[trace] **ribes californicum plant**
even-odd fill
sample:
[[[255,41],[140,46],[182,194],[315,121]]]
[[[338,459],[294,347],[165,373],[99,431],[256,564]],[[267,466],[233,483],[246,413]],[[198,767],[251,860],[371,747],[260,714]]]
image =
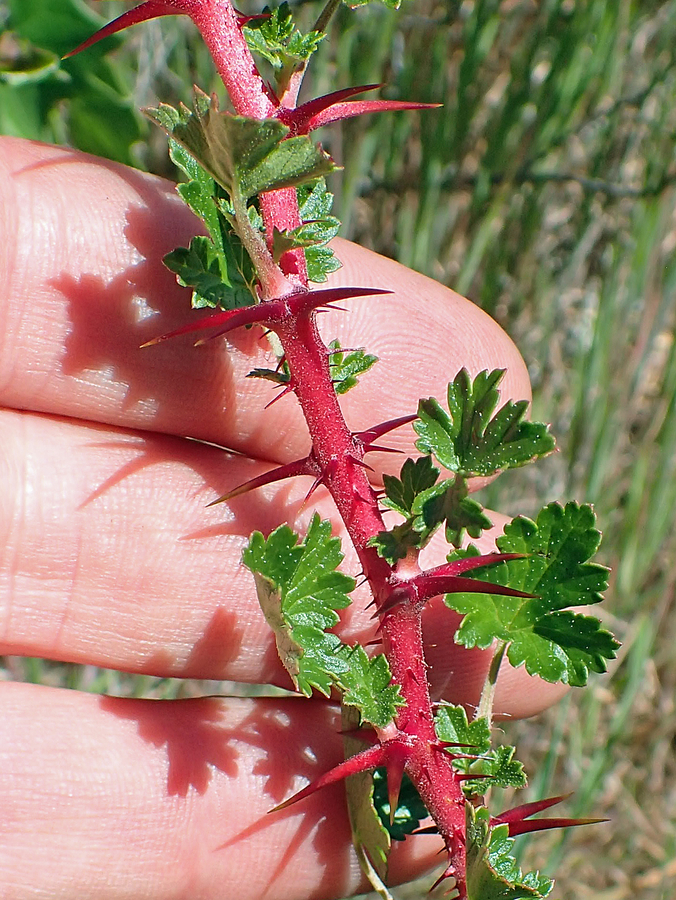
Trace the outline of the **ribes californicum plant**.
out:
[[[483,556],[471,542],[492,524],[480,504],[469,496],[468,479],[522,466],[552,452],[555,444],[547,426],[526,420],[527,401],[499,403],[502,371],[458,372],[441,401],[426,397],[411,414],[354,433],[342,415],[339,399],[377,359],[366,352],[323,343],[316,325],[317,312],[356,297],[388,292],[359,287],[319,288],[340,265],[329,244],[339,229],[324,178],[337,167],[310,134],[322,125],[368,112],[422,108],[425,104],[362,98],[374,85],[339,88],[331,94],[297,104],[302,78],[341,1],[329,0],[309,33],[298,30],[286,3],[252,17],[235,9],[228,0],[149,0],[120,16],[73,52],[82,51],[99,39],[147,19],[174,14],[188,15],[200,30],[226,88],[233,112],[219,110],[217,99],[195,88],[192,107],[160,105],[145,112],[169,137],[171,159],[186,177],[177,192],[204,224],[207,232],[165,256],[165,264],[191,292],[192,308],[213,310],[149,344],[195,331],[201,343],[246,327],[266,330],[278,365],[249,373],[279,386],[279,397],[294,395],[304,414],[313,444],[309,455],[231,489],[222,501],[280,480],[305,474],[329,490],[355,549],[371,595],[379,647],[344,644],[333,630],[355,587],[355,578],[338,570],[344,555],[328,521],[314,516],[304,536],[283,525],[267,535],[254,531],[243,555],[282,660],[298,692],[341,695],[347,759],[280,805],[285,807],[334,782],[344,780],[356,852],[371,883],[385,898],[389,845],[411,833],[430,832],[442,837],[447,858],[438,882],[448,879],[450,895],[469,900],[512,900],[547,897],[554,882],[539,873],[523,874],[509,852],[515,834],[597,821],[531,817],[562,801],[561,797],[543,799],[493,814],[484,805],[486,789],[524,787],[526,778],[512,746],[492,746],[492,700],[503,658],[548,681],[582,687],[591,671],[603,672],[619,645],[597,620],[570,608],[598,603],[607,584],[607,569],[590,561],[601,541],[590,506],[550,503],[534,519],[515,517],[497,540],[497,551]],[[428,601],[440,595],[462,618],[453,640],[464,647],[492,648],[493,657],[478,709],[470,718],[462,706],[431,704],[420,617]],[[413,422],[420,457],[405,460],[398,477],[384,475],[384,489],[377,493],[368,481],[365,458],[389,431]],[[418,564],[420,551],[440,528],[450,545],[446,563],[424,571]],[[394,511],[397,523],[386,528],[383,511]],[[369,0],[341,0],[350,7],[364,6]],[[394,10],[401,0],[382,0]]]

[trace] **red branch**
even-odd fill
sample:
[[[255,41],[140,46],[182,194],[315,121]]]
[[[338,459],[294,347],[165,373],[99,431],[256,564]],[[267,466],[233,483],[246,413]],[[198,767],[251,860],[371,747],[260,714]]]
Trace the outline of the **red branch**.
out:
[[[309,292],[303,250],[286,251],[279,264],[282,270],[298,288],[298,292],[242,309],[216,312],[148,343],[191,332],[213,329],[212,337],[245,325],[259,324],[271,329],[280,339],[291,376],[288,387],[296,393],[312,438],[311,456],[254,479],[231,492],[227,497],[293,474],[314,474],[330,491],[368,579],[382,626],[382,641],[395,680],[407,704],[400,709],[393,727],[373,747],[346,761],[292,798],[297,800],[345,776],[385,762],[392,773],[391,802],[395,804],[398,781],[405,771],[417,788],[444,839],[450,860],[441,878],[454,875],[461,897],[465,892],[465,802],[458,774],[452,767],[452,754],[438,742],[430,697],[421,628],[422,606],[433,594],[452,590],[454,585],[468,589],[459,573],[506,557],[477,558],[427,572],[411,571],[407,589],[402,590],[403,581],[369,543],[369,539],[384,529],[376,495],[369,482],[363,458],[378,437],[414,417],[400,418],[363,432],[353,433],[344,420],[330,375],[329,352],[320,337],[316,323],[316,311],[341,299],[384,292],[353,288]],[[311,101],[294,110],[294,97],[285,97],[284,108],[260,76],[241,30],[244,19],[227,0],[149,0],[113,21],[74,51],[82,50],[104,37],[144,20],[171,14],[187,14],[201,31],[237,114],[263,119],[273,116],[288,124],[292,133],[304,133],[329,122],[370,111],[421,108],[428,104],[348,99],[375,86],[348,89]],[[260,199],[267,236],[301,225],[295,189],[264,193]]]

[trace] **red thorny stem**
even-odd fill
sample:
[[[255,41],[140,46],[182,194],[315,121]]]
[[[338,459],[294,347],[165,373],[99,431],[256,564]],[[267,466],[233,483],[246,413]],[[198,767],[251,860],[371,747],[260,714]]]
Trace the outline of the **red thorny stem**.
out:
[[[236,113],[245,116],[262,119],[274,116],[280,103],[262,80],[242,32],[238,15],[229,0],[181,0],[175,5],[184,7],[199,29],[210,51]],[[275,226],[279,231],[292,230],[301,225],[296,192],[293,187],[261,194],[260,198],[261,210],[270,247]],[[307,271],[303,249],[286,251],[279,263],[284,274],[295,278],[298,284],[308,287]],[[295,106],[297,91],[293,94],[285,96],[285,107]]]
[[[289,318],[273,328],[280,339],[291,374],[293,388],[300,403],[311,436],[314,455],[356,551],[378,607],[386,602],[397,579],[390,564],[368,546],[368,539],[384,529],[376,497],[362,466],[364,447],[353,435],[344,419],[330,375],[328,351],[319,334],[314,309]],[[397,744],[403,737],[409,750],[404,767],[437,824],[450,854],[448,874],[456,878],[459,890],[464,893],[465,850],[464,841],[464,797],[448,753],[438,748],[424,654],[421,624],[421,606],[403,602],[389,612],[382,623],[382,641],[395,681],[400,684],[405,703],[396,719]],[[229,0],[205,0],[199,15],[192,16],[205,38],[237,113],[261,118],[275,114],[276,107],[257,71]],[[261,201],[268,235],[275,226],[280,230],[293,228],[301,223],[294,189],[263,194]],[[307,285],[306,267],[297,265],[301,250],[284,267],[285,274],[297,274]],[[285,106],[295,106],[295,96],[286,95]],[[419,571],[415,565],[409,575]]]
[[[460,896],[465,897],[465,817],[461,778],[452,767],[452,757],[436,736],[421,629],[422,602],[414,580],[420,573],[416,558],[408,559],[396,571],[367,544],[370,538],[384,529],[375,494],[366,475],[362,459],[369,446],[347,427],[331,380],[328,350],[318,332],[313,302],[285,303],[280,298],[294,299],[294,292],[307,291],[307,273],[303,250],[291,250],[282,256],[278,283],[286,287],[273,298],[264,293],[260,306],[213,316],[237,324],[262,320],[279,336],[291,375],[291,386],[299,401],[312,438],[313,458],[345,524],[373,594],[380,623],[379,632],[395,683],[399,683],[406,705],[400,709],[394,724],[378,735],[380,751],[370,754],[385,761],[394,783],[404,770],[409,775],[434,819],[447,848],[449,863],[442,877],[454,875]],[[263,119],[274,116],[283,120],[290,117],[282,111],[295,109],[301,71],[279,100],[261,78],[241,30],[242,20],[229,0],[148,0],[125,14],[77,49],[82,50],[100,37],[149,18],[171,14],[187,14],[198,27],[212,55],[237,114]],[[271,240],[274,228],[287,231],[301,224],[295,188],[266,192],[259,198],[267,236]],[[330,0],[325,10],[332,12],[338,0]],[[372,108],[388,108],[384,100]]]

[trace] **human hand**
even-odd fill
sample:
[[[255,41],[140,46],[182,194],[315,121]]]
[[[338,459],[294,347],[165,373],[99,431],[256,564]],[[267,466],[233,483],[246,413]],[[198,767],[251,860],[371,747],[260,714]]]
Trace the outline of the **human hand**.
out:
[[[70,150],[3,138],[0,156],[3,225],[0,378],[1,489],[0,652],[71,661],[154,675],[288,684],[247,572],[239,562],[249,532],[306,521],[314,507],[338,523],[327,497],[317,490],[308,509],[301,509],[308,479],[278,485],[205,511],[207,502],[268,467],[307,453],[309,437],[297,407],[287,398],[265,410],[271,385],[244,375],[266,361],[267,345],[257,329],[193,349],[189,337],[141,350],[138,345],[188,320],[187,296],[160,262],[163,254],[190,239],[196,222],[167,183]],[[143,701],[96,696],[30,684],[0,684],[2,815],[0,881],[10,897],[147,898],[274,898],[343,896],[365,887],[350,845],[341,787],[331,788],[271,817],[266,812],[342,757],[335,708],[324,700],[229,700]],[[527,375],[517,351],[504,333],[476,307],[434,282],[344,241],[336,249],[344,264],[332,283],[390,287],[394,295],[349,301],[349,313],[331,312],[321,318],[322,333],[348,347],[363,344],[381,360],[342,404],[355,431],[415,410],[418,396],[440,396],[457,369],[508,368],[502,391],[515,399],[530,396]],[[437,602],[426,615],[434,687],[454,702],[476,703],[488,662],[486,655],[453,646],[454,614]],[[533,714],[557,698],[562,690],[504,666],[494,709],[512,717]],[[398,846],[390,861],[393,880],[403,880],[434,864],[438,843],[425,835]],[[373,629],[358,593],[342,631],[352,639]],[[413,432],[394,432],[390,445],[411,451]],[[401,464],[384,455],[373,463],[379,472]],[[228,446],[236,454],[189,440],[185,436]],[[346,571],[358,569],[345,541]],[[430,562],[444,560],[432,544]]]

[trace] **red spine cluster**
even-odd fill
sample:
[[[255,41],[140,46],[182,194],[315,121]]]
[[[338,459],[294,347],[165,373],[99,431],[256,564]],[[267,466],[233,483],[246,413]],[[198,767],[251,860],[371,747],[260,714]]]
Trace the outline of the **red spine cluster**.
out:
[[[384,529],[376,495],[368,480],[364,458],[379,437],[414,417],[394,420],[354,434],[343,417],[331,378],[328,351],[316,327],[316,310],[338,301],[379,291],[355,287],[309,292],[303,250],[286,251],[279,264],[285,276],[290,276],[288,293],[246,308],[219,312],[148,343],[190,332],[208,330],[207,340],[246,325],[262,325],[278,334],[291,375],[284,392],[294,392],[306,418],[312,440],[311,455],[245,483],[220,499],[225,499],[283,478],[311,474],[330,491],[353,543],[372,592],[384,651],[406,703],[399,711],[394,726],[374,735],[374,745],[339,765],[280,806],[295,802],[324,786],[361,771],[386,766],[392,808],[396,805],[401,778],[406,772],[418,790],[445,843],[449,860],[440,880],[453,875],[461,897],[465,897],[465,801],[461,784],[464,777],[453,768],[454,747],[438,740],[435,730],[421,630],[421,616],[425,603],[435,596],[455,590],[523,594],[462,576],[469,569],[511,557],[497,554],[463,560],[424,572],[408,561],[405,576],[400,574],[369,545],[369,539]],[[305,134],[322,125],[366,112],[421,107],[427,104],[350,99],[378,85],[347,88],[296,107],[294,89],[279,99],[261,77],[240,29],[250,19],[236,11],[229,0],[146,0],[93,35],[71,53],[80,52],[99,40],[136,23],[171,14],[187,14],[201,31],[238,114],[259,118],[275,117],[290,128],[290,135]],[[260,202],[267,234],[293,228],[301,224],[294,188],[263,194]],[[572,822],[560,819],[525,822],[527,817],[562,799],[556,798],[506,812],[494,819],[495,824],[508,824],[512,834]]]

